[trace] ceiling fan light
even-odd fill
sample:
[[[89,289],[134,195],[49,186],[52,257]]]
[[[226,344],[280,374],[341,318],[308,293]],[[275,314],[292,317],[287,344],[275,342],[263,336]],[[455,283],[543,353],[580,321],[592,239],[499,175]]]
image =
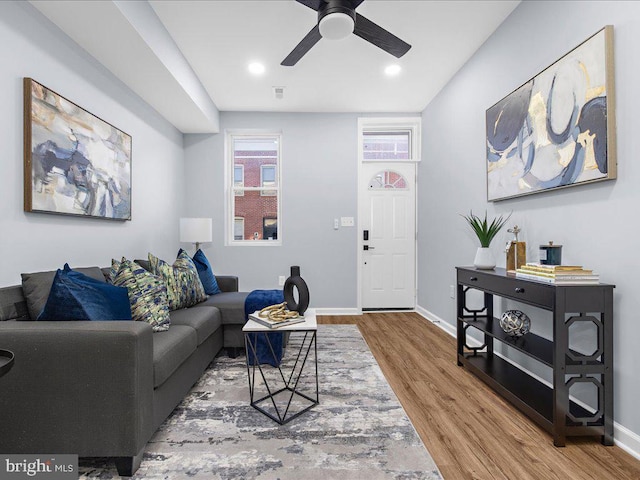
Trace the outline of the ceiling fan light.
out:
[[[337,40],[345,38],[353,33],[355,25],[353,18],[345,13],[332,13],[325,16],[319,21],[319,30],[322,37],[331,40]]]

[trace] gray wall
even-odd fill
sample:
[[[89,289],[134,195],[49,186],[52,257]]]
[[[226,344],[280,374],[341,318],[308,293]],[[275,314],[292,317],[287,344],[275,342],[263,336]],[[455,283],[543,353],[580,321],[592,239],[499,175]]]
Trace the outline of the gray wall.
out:
[[[204,244],[203,249],[210,260],[216,273],[239,275],[241,290],[278,288],[278,275],[289,275],[289,265],[300,265],[302,276],[308,284],[311,292],[311,307],[356,308],[356,227],[333,229],[333,218],[357,215],[357,114],[233,113],[223,112],[220,119],[222,132],[226,129],[256,129],[282,131],[282,247],[252,247],[224,246],[224,133],[213,135],[185,135],[185,145],[187,186],[187,210],[190,216],[205,216],[213,218],[214,231],[212,244]]]
[[[523,2],[423,112],[423,158],[419,172],[419,305],[451,324],[455,325],[455,300],[449,297],[449,285],[454,284],[454,265],[471,265],[477,244],[460,214],[488,210],[489,215],[514,211],[510,223],[522,226],[530,260],[538,261],[538,246],[550,240],[563,245],[563,264],[584,264],[600,273],[602,281],[615,284],[615,420],[634,432],[640,433],[640,420],[636,406],[640,391],[640,378],[635,367],[640,334],[637,318],[640,307],[636,281],[640,265],[637,245],[640,172],[636,158],[640,139],[635,130],[638,122],[633,113],[640,111],[638,47],[640,43],[640,3],[632,2]],[[618,167],[618,180],[493,203],[486,203],[485,168],[485,110],[601,28],[606,24],[614,25]],[[544,335],[550,334],[550,318],[543,311],[526,311],[533,316],[533,330]],[[499,266],[505,266],[503,247],[510,235],[504,230],[492,244]]]
[[[0,2],[0,56],[2,63],[0,70],[0,136],[2,145],[0,187],[0,287],[20,283],[20,273],[61,268],[66,261],[72,266],[91,265],[108,266],[112,257],[140,257],[151,251],[162,257],[173,258],[178,242],[178,222],[184,202],[184,172],[182,134],[169,124],[27,2]],[[23,77],[31,77],[131,135],[133,139],[132,222],[119,222],[23,212]]]

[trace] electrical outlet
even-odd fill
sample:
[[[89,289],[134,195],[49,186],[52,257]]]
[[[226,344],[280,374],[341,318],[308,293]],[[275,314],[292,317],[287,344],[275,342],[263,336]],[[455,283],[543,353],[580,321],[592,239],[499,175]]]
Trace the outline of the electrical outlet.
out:
[[[341,225],[344,227],[353,227],[355,224],[354,217],[341,217]]]
[[[280,286],[284,286],[286,279],[287,278],[283,275],[280,275],[278,278],[278,285]]]
[[[450,285],[450,296],[451,298],[455,298],[455,289],[454,285]]]
[[[334,218],[334,227],[332,227],[336,230],[340,229],[339,228],[339,220],[338,218]]]

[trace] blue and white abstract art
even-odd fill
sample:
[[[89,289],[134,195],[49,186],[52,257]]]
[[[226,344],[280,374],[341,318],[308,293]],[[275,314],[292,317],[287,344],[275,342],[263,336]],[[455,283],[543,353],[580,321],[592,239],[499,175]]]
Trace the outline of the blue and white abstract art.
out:
[[[616,178],[612,50],[613,26],[607,26],[486,111],[487,183],[488,201],[495,201],[552,189]]]
[[[75,215],[118,220],[131,220],[131,163],[132,141],[130,136],[30,78],[24,78],[25,108],[25,211]]]

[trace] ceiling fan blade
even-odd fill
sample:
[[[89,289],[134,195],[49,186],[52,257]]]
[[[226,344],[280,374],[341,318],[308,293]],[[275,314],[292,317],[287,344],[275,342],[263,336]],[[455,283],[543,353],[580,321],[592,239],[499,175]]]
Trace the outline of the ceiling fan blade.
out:
[[[356,13],[355,29],[353,33],[398,58],[402,57],[411,47],[410,45],[360,14]]]
[[[318,11],[323,3],[325,3],[324,0],[296,0],[297,2],[302,4],[316,11]]]
[[[293,66],[322,38],[319,30],[319,26],[317,24],[303,39],[281,63],[282,66]]]

